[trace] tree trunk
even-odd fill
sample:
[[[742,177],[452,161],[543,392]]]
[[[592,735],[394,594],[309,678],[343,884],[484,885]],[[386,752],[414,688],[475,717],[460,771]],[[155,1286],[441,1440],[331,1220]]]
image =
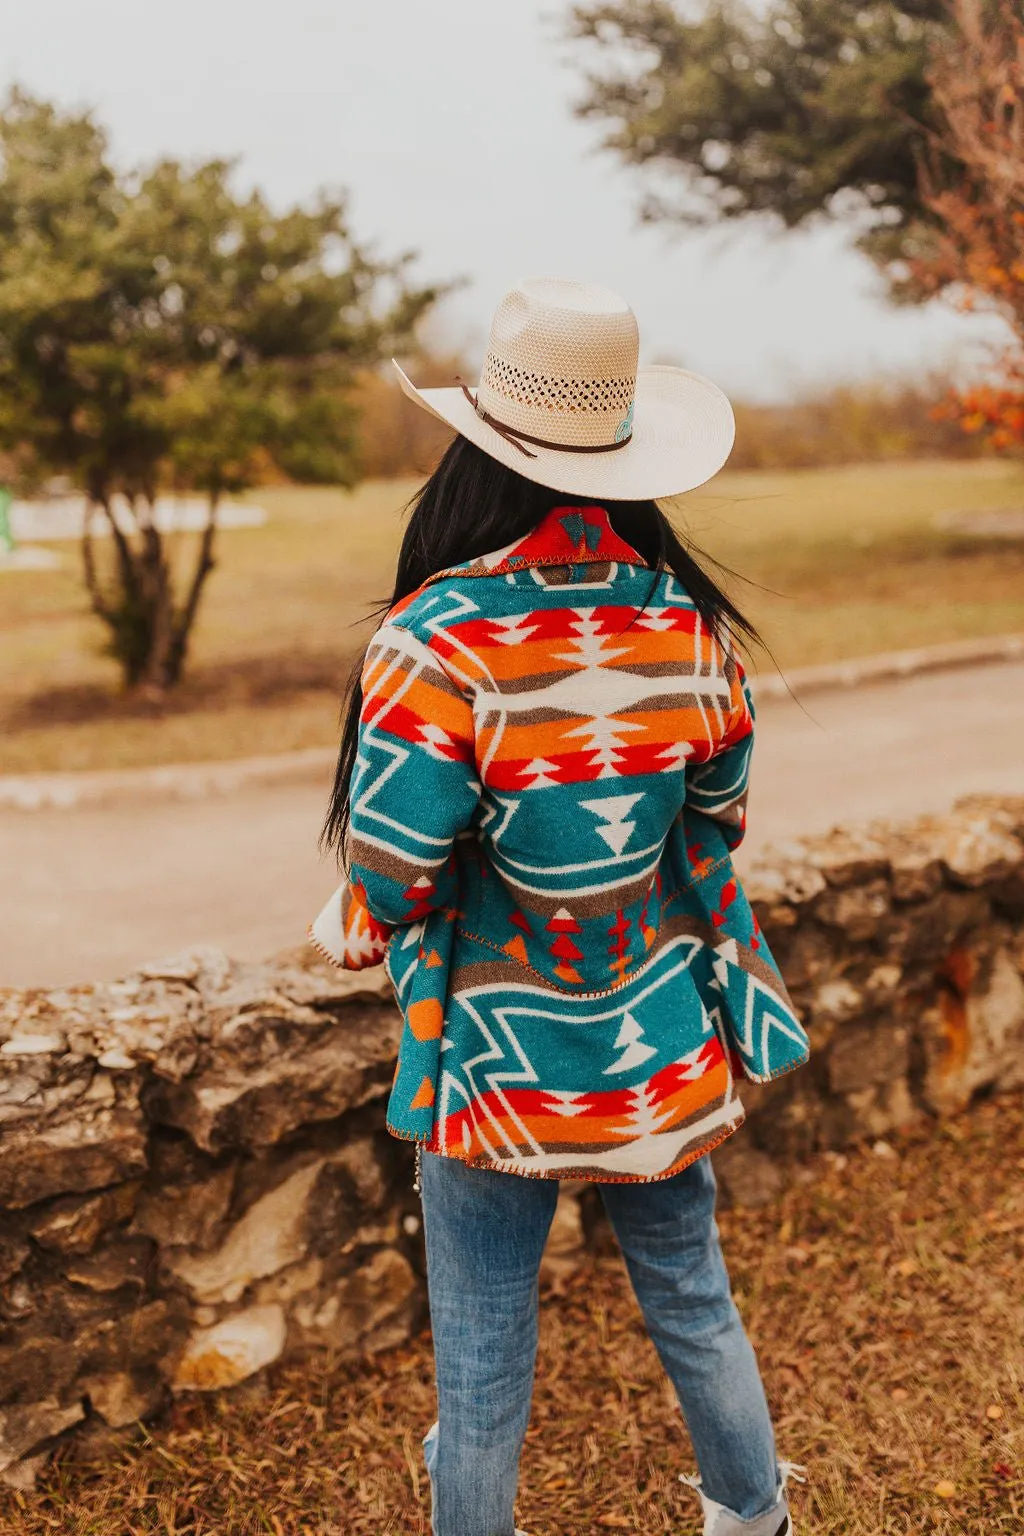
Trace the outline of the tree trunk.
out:
[[[155,524],[153,498],[145,498],[140,504],[133,501],[132,508],[139,531],[139,559],[144,597],[146,653],[139,679],[140,685],[148,692],[158,696],[164,693],[170,684],[166,671],[166,660],[173,633],[173,598],[172,577],[162,534]]]
[[[90,497],[86,502],[81,535],[81,549],[84,579],[93,612],[107,624],[113,625],[113,613],[105,596],[96,570],[91,529],[92,514],[97,504]]]
[[[152,496],[133,500],[130,507],[138,529],[133,539],[116,523],[108,497],[96,497],[88,502],[81,543],[84,578],[92,609],[110,631],[110,651],[120,665],[126,689],[140,688],[158,698],[180,681],[186,660],[189,641],[207,578],[213,569],[219,495],[209,495],[208,514],[185,599],[180,608],[175,609],[172,574],[163,536],[155,522]],[[116,562],[115,581],[106,590],[97,569],[90,524],[91,513],[100,506],[110,527]]]
[[[87,499],[81,542],[84,578],[93,612],[104,622],[110,632],[109,650],[120,666],[125,687],[132,688],[138,682],[145,658],[145,597],[140,566],[128,536],[117,522],[107,492],[95,492]],[[92,514],[99,507],[107,522],[115,555],[116,568],[114,581],[106,589],[97,569],[91,529]]]
[[[164,674],[166,687],[173,686],[179,681],[184,669],[192,629],[197,616],[206,581],[215,567],[214,552],[220,496],[217,491],[209,493],[207,519],[203,531],[201,541],[187,596],[173,623],[166,655]]]

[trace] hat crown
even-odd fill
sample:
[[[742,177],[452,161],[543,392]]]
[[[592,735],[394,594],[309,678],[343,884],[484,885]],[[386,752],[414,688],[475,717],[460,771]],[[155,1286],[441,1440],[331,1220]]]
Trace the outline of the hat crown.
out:
[[[504,426],[565,447],[592,447],[610,445],[630,434],[638,364],[639,334],[636,319],[628,304],[611,290],[597,285],[561,279],[533,279],[506,293],[494,316],[478,392],[479,405]]]

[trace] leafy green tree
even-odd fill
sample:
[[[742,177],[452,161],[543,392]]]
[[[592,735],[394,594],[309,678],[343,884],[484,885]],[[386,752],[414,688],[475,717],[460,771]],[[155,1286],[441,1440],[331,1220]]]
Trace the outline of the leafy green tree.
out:
[[[926,73],[930,48],[949,23],[945,0],[772,0],[765,10],[720,0],[685,8],[668,0],[609,0],[574,6],[569,30],[594,59],[577,112],[612,124],[604,143],[626,163],[655,171],[655,186],[641,207],[645,218],[699,223],[770,212],[791,229],[822,213],[858,214],[862,246],[882,262],[899,253],[907,230],[934,217],[921,198],[917,165],[936,118]]]
[[[168,160],[143,174],[117,175],[108,162],[106,137],[90,115],[61,114],[52,106],[15,90],[0,113],[0,448],[30,458],[36,474],[67,474],[87,494],[82,563],[92,608],[105,625],[127,684],[165,690],[180,678],[204,588],[214,562],[218,507],[223,497],[273,477],[350,484],[356,473],[355,413],[348,399],[355,374],[409,341],[415,323],[436,299],[437,290],[409,285],[407,256],[390,262],[373,259],[349,232],[344,203],[331,197],[277,215],[257,192],[241,198],[231,188],[231,163],[219,160],[190,169]],[[153,516],[157,495],[167,488],[203,493],[209,511],[191,570],[176,584],[169,542]],[[110,526],[111,560],[99,559],[89,532],[95,508]]]

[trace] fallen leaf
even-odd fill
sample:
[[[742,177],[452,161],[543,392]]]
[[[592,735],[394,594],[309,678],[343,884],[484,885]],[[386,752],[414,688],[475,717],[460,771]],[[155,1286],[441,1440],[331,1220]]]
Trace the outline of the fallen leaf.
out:
[[[956,1486],[953,1482],[947,1479],[942,1479],[935,1486],[934,1491],[937,1496],[946,1500],[953,1499],[956,1495],[957,1491]]]
[[[904,1278],[909,1277],[916,1273],[918,1268],[917,1260],[911,1258],[906,1258],[895,1265],[895,1273]]]

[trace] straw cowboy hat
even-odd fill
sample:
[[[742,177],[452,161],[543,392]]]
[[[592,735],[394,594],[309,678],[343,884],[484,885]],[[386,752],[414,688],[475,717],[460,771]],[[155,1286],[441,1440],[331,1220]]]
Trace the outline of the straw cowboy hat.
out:
[[[454,387],[417,389],[395,361],[404,393],[492,456],[528,479],[562,492],[613,500],[647,500],[681,493],[702,484],[717,472],[728,458],[734,439],[734,418],[728,399],[714,383],[695,373],[669,366],[638,367],[638,325],[627,303],[607,288],[580,282],[547,278],[527,281],[507,293],[495,313],[480,381],[475,393],[459,380]]]

